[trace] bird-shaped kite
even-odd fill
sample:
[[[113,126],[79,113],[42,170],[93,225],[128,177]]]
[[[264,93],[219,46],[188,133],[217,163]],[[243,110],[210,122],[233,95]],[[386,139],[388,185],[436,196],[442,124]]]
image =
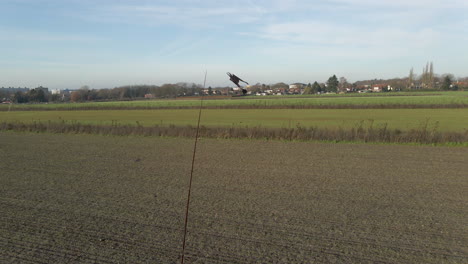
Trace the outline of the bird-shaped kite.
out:
[[[236,84],[236,86],[242,89],[242,92],[244,96],[247,92],[247,90],[243,88],[239,85],[239,81],[241,81],[247,84],[248,84],[247,82],[241,79],[237,76],[234,74],[230,74],[232,73],[227,72],[227,74],[230,78],[231,81],[235,84]]]

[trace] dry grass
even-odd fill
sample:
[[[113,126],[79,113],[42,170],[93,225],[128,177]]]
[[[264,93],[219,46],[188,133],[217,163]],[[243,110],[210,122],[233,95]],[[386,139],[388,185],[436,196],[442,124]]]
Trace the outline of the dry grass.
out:
[[[202,109],[282,109],[447,109],[468,108],[468,104],[401,104],[383,103],[381,104],[320,104],[314,105],[302,104],[280,105],[259,104],[229,105],[221,105],[203,106]],[[97,103],[95,105],[77,106],[71,105],[73,106],[53,105],[45,107],[40,105],[18,105],[10,109],[4,107],[0,108],[0,111],[73,111],[102,110],[156,110],[179,109],[199,109],[200,107],[196,105],[190,106],[166,106],[150,105],[132,106],[120,105],[102,106]]]
[[[453,132],[439,131],[437,123],[432,124],[427,121],[419,127],[405,132],[398,129],[390,129],[385,125],[374,126],[370,124],[362,122],[355,127],[351,128],[328,128],[304,127],[299,124],[295,127],[291,128],[240,127],[208,127],[202,126],[200,129],[200,136],[210,138],[221,138],[225,139],[232,138],[242,139],[295,140],[308,141],[313,140],[338,142],[343,141],[399,143],[440,144],[466,144],[468,141],[468,131],[462,132]],[[104,125],[84,124],[76,122],[35,122],[31,123],[11,122],[0,123],[0,131],[35,132],[60,133],[91,134],[126,136],[134,135],[143,136],[154,136],[185,137],[194,138],[196,127],[190,126],[174,126],[176,125],[147,127],[136,124],[136,126],[115,124],[108,126]]]

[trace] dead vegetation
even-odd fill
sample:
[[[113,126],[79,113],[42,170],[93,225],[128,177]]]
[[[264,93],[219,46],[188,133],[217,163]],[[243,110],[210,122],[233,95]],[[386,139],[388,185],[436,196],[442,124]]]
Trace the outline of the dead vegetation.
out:
[[[390,103],[374,104],[289,104],[281,105],[259,104],[239,104],[203,106],[202,109],[448,109],[467,108],[468,105],[463,103],[437,104],[394,104]],[[199,109],[200,105],[186,106],[177,105],[171,106],[145,105],[114,105],[104,106],[97,103],[95,105],[77,106],[73,105],[66,107],[60,104],[56,106],[52,104],[47,106],[30,104],[16,105],[10,108],[0,107],[0,111],[75,111],[98,110],[166,110],[170,109],[174,110],[179,109]]]
[[[459,132],[439,131],[437,122],[432,124],[427,120],[417,128],[406,131],[395,129],[390,129],[385,125],[373,126],[373,123],[361,122],[356,126],[351,128],[329,128],[305,127],[298,124],[292,128],[241,127],[211,127],[201,126],[199,136],[209,138],[265,139],[270,140],[332,141],[337,142],[347,141],[368,142],[399,143],[440,144],[464,144],[468,142],[468,129],[464,132]],[[76,122],[35,122],[31,123],[13,122],[4,122],[0,124],[0,131],[63,133],[129,136],[132,135],[147,136],[187,137],[194,138],[196,127],[190,126],[174,126],[176,125],[147,127],[140,125],[137,121],[135,125],[123,125],[116,123],[109,126],[104,125],[84,124]]]

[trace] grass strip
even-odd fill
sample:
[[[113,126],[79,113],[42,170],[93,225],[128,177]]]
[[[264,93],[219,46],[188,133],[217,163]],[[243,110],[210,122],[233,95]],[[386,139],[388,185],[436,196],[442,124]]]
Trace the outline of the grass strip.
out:
[[[208,127],[202,126],[200,129],[200,136],[208,138],[219,138],[282,140],[349,142],[401,143],[406,144],[455,145],[459,145],[466,146],[468,142],[468,131],[462,132],[442,132],[426,123],[415,129],[411,129],[407,131],[402,131],[398,129],[390,129],[386,126],[373,127],[372,125],[367,127],[361,126],[350,128],[338,128],[334,129],[328,128],[308,127],[298,126],[291,128],[240,127]],[[194,137],[196,132],[196,128],[190,125],[184,126],[174,126],[176,125],[147,127],[139,125],[102,125],[84,124],[76,122],[35,122],[31,123],[13,122],[2,122],[0,125],[0,131],[62,133],[87,134],[113,135],[122,136],[157,136],[180,137]]]

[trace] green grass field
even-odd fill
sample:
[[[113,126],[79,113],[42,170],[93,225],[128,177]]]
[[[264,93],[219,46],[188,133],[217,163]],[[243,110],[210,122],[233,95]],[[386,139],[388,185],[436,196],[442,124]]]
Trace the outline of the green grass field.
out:
[[[446,92],[416,93],[375,93],[367,94],[304,96],[269,96],[265,97],[253,96],[237,98],[210,100],[210,97],[205,97],[203,105],[207,107],[250,107],[255,108],[302,107],[359,106],[364,108],[368,107],[385,106],[392,105],[397,106],[430,105],[434,106],[447,105],[468,105],[468,92]],[[200,100],[196,99],[184,98],[184,100],[175,99],[107,102],[70,103],[38,104],[0,105],[0,110],[7,111],[9,107],[12,111],[31,109],[43,110],[67,110],[119,108],[163,108],[200,107]]]
[[[438,131],[465,132],[468,128],[468,108],[460,109],[203,109],[202,114],[201,124],[210,127],[247,127],[290,128],[298,125],[306,127],[337,128],[337,127],[348,128],[357,127],[362,123],[366,128],[371,125],[378,126],[386,125],[390,128],[404,130],[418,128],[427,123],[431,126],[437,125]],[[117,123],[123,125],[127,124],[148,126],[189,125],[196,126],[198,114],[198,109],[166,109],[164,110],[100,110],[78,111],[26,111],[0,112],[0,120],[7,122],[75,122],[86,124],[94,124],[109,125]]]

